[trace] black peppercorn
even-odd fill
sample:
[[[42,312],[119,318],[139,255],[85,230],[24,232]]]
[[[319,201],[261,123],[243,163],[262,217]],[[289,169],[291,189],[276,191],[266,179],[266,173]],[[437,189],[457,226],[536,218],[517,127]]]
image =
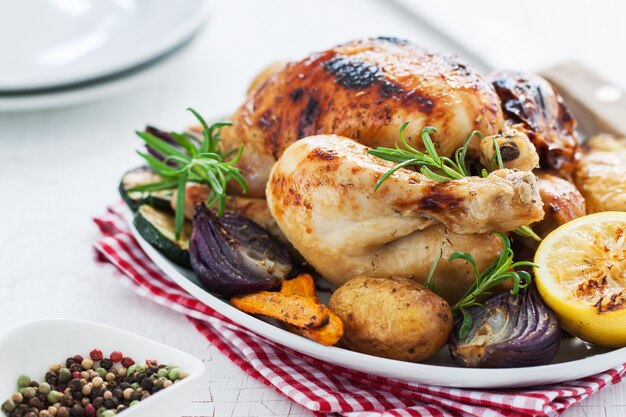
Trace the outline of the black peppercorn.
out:
[[[28,404],[31,407],[37,408],[38,410],[42,408],[43,404],[42,403],[37,397],[33,397],[29,399]]]
[[[80,405],[75,405],[71,408],[70,412],[71,416],[74,417],[83,417],[84,415],[84,408]]]
[[[146,376],[146,374],[141,372],[134,375],[135,381],[136,382],[140,383]]]
[[[84,370],[81,365],[80,363],[73,363],[69,368],[70,372],[80,372]]]
[[[153,388],[153,381],[149,378],[144,378],[141,382],[141,386],[143,389],[147,391],[151,391]]]
[[[152,368],[148,368],[145,373],[146,373],[147,376],[150,376],[157,372],[158,369],[155,367],[150,367]]]
[[[66,363],[65,364],[68,369],[72,364],[76,363],[76,360],[72,357],[66,359]]]
[[[126,382],[123,382],[118,385],[118,386],[122,391],[130,387],[130,383]]]
[[[104,400],[104,407],[108,409],[112,409],[116,408],[119,402],[116,398],[112,397]]]
[[[35,381],[31,381],[30,385],[29,386],[34,388],[38,388],[39,387],[39,383]]]
[[[58,378],[56,374],[50,371],[45,374],[45,381],[52,386],[56,386],[58,383]]]
[[[19,409],[15,409],[10,415],[10,417],[23,417],[23,411]]]
[[[107,358],[105,358],[100,361],[100,367],[103,368],[108,371],[113,366],[113,362],[109,359]]]
[[[96,388],[92,388],[90,396],[93,399],[97,398],[102,396],[103,392],[103,389],[100,387]]]
[[[135,391],[132,395],[131,400],[135,400],[140,401],[142,398],[142,393]]]
[[[116,399],[121,400],[123,397],[123,390],[117,387],[112,390],[113,397],[118,398]]]
[[[72,391],[76,392],[81,391],[83,385],[79,379],[73,379],[69,381],[68,386]]]
[[[104,400],[100,395],[92,400],[92,403],[93,407],[97,409],[103,406],[104,404]]]

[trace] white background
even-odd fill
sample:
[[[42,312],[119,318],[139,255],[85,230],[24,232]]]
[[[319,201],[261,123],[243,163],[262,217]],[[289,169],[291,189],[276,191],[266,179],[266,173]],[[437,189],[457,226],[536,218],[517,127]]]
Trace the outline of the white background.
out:
[[[140,144],[132,132],[149,123],[165,128],[180,129],[193,121],[184,109],[191,105],[209,118],[229,113],[242,101],[248,83],[261,68],[276,60],[298,58],[313,50],[322,49],[356,37],[370,35],[394,35],[448,50],[455,46],[426,33],[424,26],[401,8],[383,0],[319,1],[247,1],[219,2],[206,27],[172,67],[153,82],[108,100],[78,107],[29,113],[0,114],[0,328],[0,332],[27,320],[46,317],[83,318],[123,328],[179,348],[202,358],[209,367],[205,387],[196,394],[196,401],[180,414],[187,416],[238,416],[303,415],[307,413],[246,375],[204,340],[183,317],[129,293],[110,273],[94,264],[91,244],[99,237],[91,219],[118,198],[116,188],[122,171],[141,163],[132,151]],[[616,82],[626,86],[624,11],[614,3],[594,1],[592,7],[576,2],[518,2],[518,8],[502,9],[502,2],[484,1],[432,4],[420,2],[431,23],[462,40],[488,64],[536,69],[565,60],[580,59]],[[626,416],[626,385],[609,388],[563,415],[569,417]]]

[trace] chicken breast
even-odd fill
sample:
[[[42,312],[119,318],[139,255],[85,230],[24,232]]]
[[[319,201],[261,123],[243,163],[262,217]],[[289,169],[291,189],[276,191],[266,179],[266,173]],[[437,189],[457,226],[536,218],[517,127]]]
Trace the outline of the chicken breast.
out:
[[[444,183],[432,181],[420,173],[405,169],[399,170],[387,179],[378,190],[374,191],[375,182],[394,164],[368,155],[368,147],[350,139],[332,135],[322,135],[305,138],[291,145],[279,160],[272,171],[267,189],[268,205],[281,230],[298,251],[327,279],[338,285],[359,274],[412,277],[423,280],[434,259],[439,244],[445,237],[450,245],[450,250],[465,250],[482,260],[483,267],[495,258],[500,247],[497,239],[486,234],[493,231],[508,231],[544,218],[535,175],[529,172],[504,169],[493,172],[487,178],[469,177]],[[461,262],[442,268],[451,280],[470,279],[468,266]],[[457,287],[462,292],[465,285]],[[451,283],[450,294],[454,293]]]
[[[587,213],[594,213],[604,211],[626,211],[626,138],[618,138],[608,135],[600,135],[590,139],[583,145],[581,155],[576,168],[576,185],[586,199],[587,205]]]
[[[428,125],[436,127],[442,139],[434,144],[441,156],[450,156],[474,129],[486,135],[498,134],[501,130],[503,122],[499,99],[492,86],[479,74],[456,57],[438,54],[394,38],[375,38],[350,42],[269,71],[270,75],[255,89],[232,117],[233,126],[222,131],[222,142],[227,149],[245,145],[245,151],[239,165],[250,186],[249,196],[262,197],[273,165],[288,146],[298,139],[316,134],[331,133],[355,139],[368,146],[394,147],[399,140],[399,128],[406,120],[411,122],[404,135],[412,146],[423,149],[419,134],[422,128]]]

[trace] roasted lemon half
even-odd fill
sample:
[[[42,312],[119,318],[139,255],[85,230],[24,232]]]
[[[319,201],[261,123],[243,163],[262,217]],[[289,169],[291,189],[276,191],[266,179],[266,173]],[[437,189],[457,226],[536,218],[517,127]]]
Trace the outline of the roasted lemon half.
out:
[[[552,232],[542,241],[535,255],[535,262],[539,267],[535,269],[535,276],[538,289],[544,301],[556,312],[562,327],[570,333],[588,342],[607,347],[619,347],[626,346],[626,212],[602,212],[579,218],[560,227]]]

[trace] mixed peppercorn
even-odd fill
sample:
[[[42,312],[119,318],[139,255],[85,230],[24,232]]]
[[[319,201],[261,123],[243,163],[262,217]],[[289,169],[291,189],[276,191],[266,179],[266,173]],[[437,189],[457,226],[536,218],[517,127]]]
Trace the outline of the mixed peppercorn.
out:
[[[123,356],[122,352],[114,351],[106,359],[100,349],[93,349],[87,358],[77,355],[67,358],[64,364],[52,364],[45,376],[45,382],[38,383],[25,374],[17,378],[18,390],[2,404],[2,409],[8,417],[111,417],[155,393],[172,385],[188,375],[171,365],[160,365],[154,360],[146,360],[144,364],[136,364],[132,358]]]

